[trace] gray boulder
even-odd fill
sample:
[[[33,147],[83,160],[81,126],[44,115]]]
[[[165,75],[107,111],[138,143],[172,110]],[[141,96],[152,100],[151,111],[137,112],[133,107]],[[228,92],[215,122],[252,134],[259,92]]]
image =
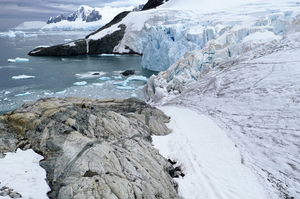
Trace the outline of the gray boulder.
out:
[[[180,198],[175,190],[177,186],[169,174],[170,170],[174,169],[171,164],[154,149],[151,143],[151,135],[165,135],[171,132],[165,125],[170,119],[159,110],[148,105],[143,101],[136,99],[110,99],[96,100],[85,98],[69,98],[63,99],[47,98],[25,104],[16,110],[0,116],[0,153],[13,152],[18,148],[25,150],[31,148],[38,153],[44,156],[44,160],[40,161],[40,165],[47,171],[47,181],[52,191],[48,193],[48,197],[61,199],[72,198],[76,199],[85,198],[117,198],[121,199],[128,198],[159,198],[163,199],[170,198]]]

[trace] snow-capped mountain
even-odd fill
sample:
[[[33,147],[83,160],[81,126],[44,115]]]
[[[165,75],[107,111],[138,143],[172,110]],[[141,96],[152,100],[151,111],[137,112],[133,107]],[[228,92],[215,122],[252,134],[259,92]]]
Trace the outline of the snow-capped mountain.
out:
[[[51,17],[48,19],[47,24],[56,23],[57,23],[63,20],[66,20],[66,18],[63,14],[59,14],[59,15],[55,17]]]
[[[39,29],[45,26],[46,24],[45,22],[41,21],[28,21],[21,23],[21,24],[14,28],[12,29],[21,30],[26,30],[35,29]]]
[[[62,15],[58,15],[57,17],[52,17],[48,20],[48,24],[41,29],[48,30],[95,30],[109,22],[112,19],[118,14],[121,12],[126,11],[130,11],[134,8],[133,6],[127,7],[111,8],[113,7],[106,6],[102,8],[96,8],[98,7],[93,8],[85,5],[81,5],[80,7],[66,18],[66,17]]]

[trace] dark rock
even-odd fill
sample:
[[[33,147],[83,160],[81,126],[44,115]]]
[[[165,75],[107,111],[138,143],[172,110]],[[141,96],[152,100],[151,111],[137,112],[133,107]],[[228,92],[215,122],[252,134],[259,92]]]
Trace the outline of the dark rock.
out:
[[[92,177],[100,174],[96,173],[98,172],[94,172],[90,170],[86,171],[86,173],[84,175],[84,177]]]
[[[121,74],[125,76],[134,75],[135,74],[135,70],[127,70],[121,73]]]
[[[145,5],[146,4],[142,4],[137,6],[131,11],[135,12],[143,10],[143,8]]]
[[[22,197],[21,194],[20,194],[16,192],[10,192],[9,195],[11,198],[21,198]]]
[[[100,75],[100,73],[94,73],[91,75]]]
[[[102,19],[102,15],[100,15],[100,13],[98,11],[94,10],[87,16],[86,22],[90,22],[97,21]]]
[[[142,10],[146,10],[155,8],[163,4],[165,0],[149,0],[144,6]],[[167,3],[168,0],[166,0]]]
[[[83,55],[87,53],[87,48],[86,41],[82,39],[81,40],[77,40],[66,44],[53,46],[49,47],[43,47],[37,48],[29,52],[28,55],[33,56],[70,56]]]
[[[120,13],[116,16],[108,23],[94,32],[90,34],[85,37],[87,39],[92,35],[96,34],[101,31],[108,28],[117,23],[118,23],[130,13],[130,11],[125,11]]]
[[[62,14],[57,15],[59,16],[54,17],[50,17],[48,21],[47,20],[47,24],[55,23],[59,22],[63,20],[66,20],[66,17]]]
[[[0,194],[0,196],[5,196],[9,195],[9,191],[5,190],[6,191],[2,191]]]

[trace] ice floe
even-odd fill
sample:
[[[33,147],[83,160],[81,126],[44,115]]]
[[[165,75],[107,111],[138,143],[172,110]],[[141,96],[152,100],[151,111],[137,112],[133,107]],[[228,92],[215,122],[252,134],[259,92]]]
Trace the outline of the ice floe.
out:
[[[66,92],[66,90],[62,90],[64,91],[59,91],[54,94],[65,94]]]
[[[99,79],[99,80],[106,81],[110,80],[110,78],[108,77],[102,77],[100,78]]]
[[[86,81],[82,81],[80,82],[76,82],[72,85],[79,86],[86,85],[88,83]]]
[[[14,96],[18,97],[30,95],[33,93],[27,92],[23,93],[22,93],[14,95]]]
[[[29,59],[27,58],[21,58],[17,57],[16,59],[8,59],[9,64],[10,63],[23,62],[29,62]]]
[[[148,81],[148,78],[143,76],[131,76],[126,79],[129,81]]]
[[[105,84],[99,83],[94,83],[91,85],[96,86],[103,86]]]
[[[35,76],[21,75],[17,75],[19,76],[13,76],[12,79],[30,79],[35,78]]]
[[[116,89],[123,90],[133,90],[136,88],[129,86],[119,86],[117,87],[116,88]]]

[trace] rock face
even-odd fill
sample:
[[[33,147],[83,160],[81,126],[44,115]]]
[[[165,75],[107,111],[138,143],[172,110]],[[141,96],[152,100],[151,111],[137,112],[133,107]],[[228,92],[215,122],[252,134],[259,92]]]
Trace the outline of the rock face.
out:
[[[66,20],[66,17],[62,14],[57,15],[59,16],[54,17],[50,17],[48,21],[47,20],[47,24],[55,23],[59,22],[63,20]]]
[[[84,98],[70,98],[62,99],[48,98],[25,104],[18,109],[4,115],[0,116],[0,154],[7,152],[14,152],[18,147],[24,150],[31,148],[46,158],[39,163],[47,172],[47,180],[52,190],[47,194],[51,198],[114,198],[118,199],[129,198],[180,198],[176,191],[176,185],[168,172],[174,169],[169,162],[161,156],[151,143],[151,135],[165,135],[170,133],[165,124],[170,119],[159,110],[150,106],[138,99],[113,99],[95,100]]]
[[[156,8],[158,6],[159,6],[168,1],[169,0],[149,0],[144,6],[142,10],[146,10]]]
[[[57,45],[49,47],[39,47],[29,52],[29,55],[34,56],[71,56],[82,55],[87,54],[87,45],[86,40],[82,39],[74,41],[61,45]]]

